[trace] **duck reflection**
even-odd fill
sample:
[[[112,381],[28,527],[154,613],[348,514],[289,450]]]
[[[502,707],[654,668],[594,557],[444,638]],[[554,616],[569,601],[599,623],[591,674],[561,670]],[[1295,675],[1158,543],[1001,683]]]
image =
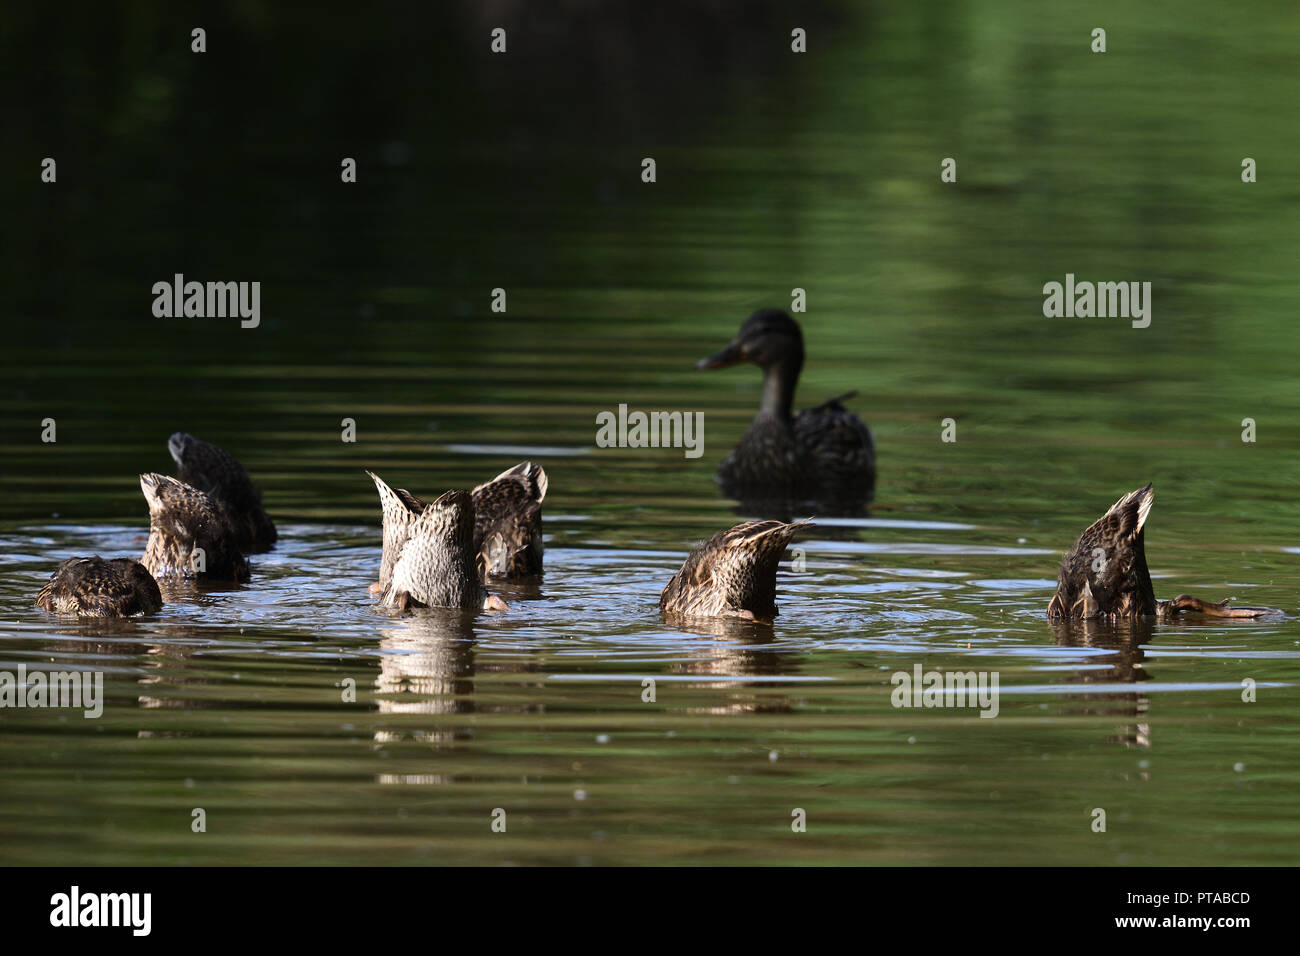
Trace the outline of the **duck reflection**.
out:
[[[693,706],[684,708],[686,713],[716,715],[760,713],[789,713],[792,707],[788,696],[769,692],[776,684],[763,684],[763,677],[792,675],[798,672],[789,655],[772,649],[774,634],[770,625],[733,618],[678,619],[674,625],[689,633],[718,638],[712,642],[689,650],[687,659],[670,664],[669,673],[702,677],[702,681],[688,686],[720,692],[718,702],[705,707]],[[751,677],[755,680],[706,680],[711,676],[722,678]]]
[[[401,624],[380,629],[380,671],[375,683],[379,714],[394,715],[430,715],[443,716],[473,713],[474,709],[474,613],[455,609],[430,608],[403,619]],[[413,726],[411,721],[400,721],[392,728],[375,730],[374,739],[377,744],[391,744],[406,740],[415,740],[441,748],[468,737],[467,728],[443,722],[422,722],[426,726]]]
[[[1087,657],[1092,667],[1065,678],[1067,683],[1135,684],[1152,679],[1144,666],[1145,656],[1141,645],[1151,642],[1155,629],[1154,618],[1140,618],[1125,620],[1092,619],[1056,622],[1051,625],[1058,646],[1106,650],[1111,653]],[[1147,748],[1151,746],[1150,724],[1145,720],[1150,706],[1149,697],[1136,688],[1133,692],[1095,693],[1067,696],[1066,708],[1069,713],[1123,718],[1125,723],[1120,733],[1106,737],[1107,742],[1129,747]]]
[[[212,683],[208,680],[181,678],[177,668],[169,666],[172,662],[188,660],[195,648],[183,644],[158,642],[156,631],[147,630],[139,618],[79,618],[74,622],[61,622],[60,629],[66,637],[41,645],[58,653],[69,667],[93,671],[105,669],[101,659],[107,657],[121,659],[113,668],[117,675],[141,666],[150,670],[134,679],[106,674],[104,702],[105,708],[124,708],[133,705],[141,709],[219,707],[223,704],[219,700],[205,701],[182,696],[158,697],[151,693],[128,693],[135,688],[153,690],[156,685],[178,686],[185,684]],[[139,729],[138,737],[165,736],[194,736],[191,732],[169,731],[165,732]],[[172,632],[172,636],[193,636],[194,632],[186,629]]]

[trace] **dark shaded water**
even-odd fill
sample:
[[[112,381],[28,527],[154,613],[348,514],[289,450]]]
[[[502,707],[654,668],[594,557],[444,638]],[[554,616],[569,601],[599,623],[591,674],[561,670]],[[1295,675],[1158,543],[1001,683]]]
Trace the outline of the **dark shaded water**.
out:
[[[504,63],[477,52],[489,26],[467,5],[446,20],[396,7],[363,19],[313,24],[320,46],[289,42],[301,24],[271,12],[234,16],[205,60],[185,52],[190,20],[176,13],[72,24],[59,42],[60,79],[26,97],[21,76],[47,62],[40,24],[14,14],[1,42],[12,129],[4,152],[9,302],[0,372],[0,667],[103,670],[109,703],[97,721],[64,710],[0,710],[0,863],[424,862],[1295,863],[1300,633],[1294,617],[1252,625],[1163,625],[1119,633],[1053,629],[1043,618],[1060,552],[1123,491],[1156,482],[1147,546],[1159,597],[1188,592],[1295,610],[1300,571],[1297,494],[1296,187],[1284,168],[1299,151],[1290,8],[1246,19],[1208,4],[1043,13],[1033,4],[807,8],[811,52],[788,54],[789,20],[774,6],[736,26],[721,5],[651,23],[593,14],[565,26],[520,16]],[[780,575],[778,623],[682,633],[658,619],[657,593],[692,544],[738,518],[710,478],[758,404],[757,370],[691,371],[758,305],[788,305],[793,287],[808,290],[801,407],[847,390],[876,435],[882,473],[870,519],[818,522]],[[228,446],[260,480],[283,539],[242,589],[177,591],[156,617],[108,626],[55,621],[30,606],[39,585],[68,554],[140,555],[148,523],[136,476],[172,467],[164,442],[178,428]],[[480,482],[526,456],[547,467],[547,574],[539,589],[506,588],[509,613],[389,619],[364,592],[379,566],[378,506],[364,467],[422,494]],[[150,286],[173,275],[262,282],[263,322],[152,318]],[[1153,282],[1153,322],[1043,318],[1041,287],[1065,276]],[[596,413],[619,406],[704,412],[705,451],[594,448]],[[890,675],[916,666],[999,673],[1000,711],[892,708]],[[43,187],[32,172],[43,155],[59,157],[59,184]],[[1086,51],[1095,19],[1106,21],[1112,52]],[[338,183],[339,157],[359,158],[359,183]],[[959,183],[938,182],[942,157],[958,157]],[[1241,157],[1259,160],[1259,183],[1240,182]],[[659,182],[639,181],[645,155],[658,159]],[[489,311],[495,287],[508,290],[508,312]],[[193,808],[207,810],[207,833],[190,832]],[[57,420],[57,443],[39,441],[44,418]],[[942,419],[956,419],[957,442],[940,442]],[[340,441],[342,418],[356,420],[357,442]]]

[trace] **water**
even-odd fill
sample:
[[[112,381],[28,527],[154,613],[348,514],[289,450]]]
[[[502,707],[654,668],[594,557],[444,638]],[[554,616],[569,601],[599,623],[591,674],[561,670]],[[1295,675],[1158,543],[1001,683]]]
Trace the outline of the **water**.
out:
[[[268,11],[236,26],[236,53],[280,44],[276,65],[230,73],[226,54],[145,56],[178,21],[125,20],[112,34],[127,52],[109,84],[67,84],[19,106],[11,142],[61,156],[58,190],[4,184],[14,217],[0,386],[0,666],[104,671],[109,706],[97,721],[58,710],[0,710],[0,863],[1023,863],[1240,864],[1296,862],[1298,619],[1111,629],[1054,629],[1043,618],[1061,551],[1124,491],[1155,481],[1147,548],[1159,598],[1185,592],[1295,611],[1300,572],[1294,186],[1280,170],[1298,150],[1290,9],[1241,20],[1207,4],[1158,33],[1120,9],[1108,15],[1112,53],[1086,54],[1090,17],[1041,20],[1032,5],[952,6],[945,17],[891,4],[807,9],[814,49],[801,60],[766,50],[789,29],[779,10],[732,29],[711,11],[655,28],[627,20],[541,33],[565,55],[528,48],[502,67],[461,50],[484,30],[469,6],[438,22],[318,24],[322,39],[357,34],[356,86],[321,92],[320,55],[283,41],[295,25]],[[777,623],[680,630],[659,619],[657,594],[694,542],[741,519],[710,478],[758,405],[757,370],[692,371],[759,305],[786,305],[795,286],[809,291],[799,408],[850,390],[877,439],[881,481],[868,519],[824,519],[798,540],[804,571],[781,568]],[[30,605],[56,562],[69,555],[140,556],[148,523],[136,476],[172,467],[164,442],[178,429],[227,446],[254,472],[282,536],[243,588],[177,588],[158,616],[111,624],[56,621]],[[527,456],[548,469],[546,576],[538,587],[504,586],[505,614],[387,616],[366,592],[379,560],[378,504],[364,467],[422,495],[482,481]],[[200,279],[261,279],[263,324],[152,318],[150,286],[179,271]],[[1041,287],[1070,271],[1085,279],[1153,281],[1153,324],[1043,318]],[[705,413],[705,451],[594,448],[596,413],[619,406]],[[891,707],[891,675],[923,669],[997,671],[1000,712]],[[1,33],[8,71],[34,70],[47,54],[23,22]],[[64,48],[94,50],[103,24],[71,23]],[[718,41],[665,62],[664,46],[703,30]],[[357,188],[334,180],[342,155],[360,157]],[[938,183],[939,159],[958,157],[959,184]],[[91,164],[69,129],[90,130],[99,159]],[[1260,160],[1260,182],[1239,182],[1243,155]],[[659,182],[639,182],[642,156],[658,158]],[[508,289],[507,314],[488,309],[494,287]],[[43,418],[56,419],[58,442],[39,442]],[[957,442],[940,442],[942,419],[956,420]],[[207,811],[207,833],[191,832],[193,809]]]

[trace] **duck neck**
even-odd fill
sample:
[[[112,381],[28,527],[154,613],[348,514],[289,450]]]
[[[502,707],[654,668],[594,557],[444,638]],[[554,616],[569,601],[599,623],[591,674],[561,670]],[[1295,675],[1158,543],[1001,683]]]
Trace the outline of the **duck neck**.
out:
[[[764,381],[760,413],[774,416],[783,421],[791,420],[794,394],[802,363],[802,357],[792,354],[764,368]]]

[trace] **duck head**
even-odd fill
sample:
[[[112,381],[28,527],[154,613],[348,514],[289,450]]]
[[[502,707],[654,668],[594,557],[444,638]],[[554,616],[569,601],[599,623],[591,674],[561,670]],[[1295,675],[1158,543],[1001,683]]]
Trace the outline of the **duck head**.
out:
[[[697,362],[696,369],[717,369],[747,361],[765,368],[793,361],[797,366],[802,364],[804,350],[800,326],[783,310],[770,308],[756,311],[744,322],[731,342],[721,351]]]
[[[714,369],[723,368],[742,362],[751,362],[764,369],[764,388],[760,413],[768,413],[786,420],[790,417],[795,386],[804,358],[803,340],[799,325],[783,310],[770,308],[756,311],[744,322],[734,338],[722,351],[696,362],[696,369]]]

